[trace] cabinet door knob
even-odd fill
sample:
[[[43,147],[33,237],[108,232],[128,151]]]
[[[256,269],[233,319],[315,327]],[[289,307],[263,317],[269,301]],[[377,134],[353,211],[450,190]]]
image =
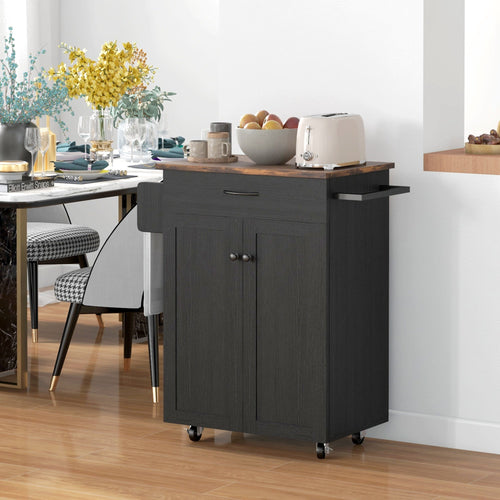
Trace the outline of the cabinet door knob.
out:
[[[234,262],[237,261],[240,257],[237,253],[233,253],[232,251],[229,255],[229,259]]]
[[[253,260],[253,256],[248,254],[243,254],[242,257],[241,257],[244,262],[248,262]]]

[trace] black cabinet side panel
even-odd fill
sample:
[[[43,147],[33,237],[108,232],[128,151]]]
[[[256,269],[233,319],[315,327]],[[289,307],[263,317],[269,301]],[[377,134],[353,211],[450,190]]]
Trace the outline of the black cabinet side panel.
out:
[[[137,215],[138,221],[138,227],[140,231],[158,233],[162,233],[163,223],[163,216],[165,211],[163,197],[165,190],[163,182],[143,182],[138,185],[137,198],[138,211]]]
[[[330,293],[331,297],[330,320],[330,432],[330,440],[371,427],[388,420],[388,339],[389,203],[388,198],[363,202],[330,200]],[[335,185],[336,192],[355,192],[364,188],[388,183],[388,171],[336,180]]]

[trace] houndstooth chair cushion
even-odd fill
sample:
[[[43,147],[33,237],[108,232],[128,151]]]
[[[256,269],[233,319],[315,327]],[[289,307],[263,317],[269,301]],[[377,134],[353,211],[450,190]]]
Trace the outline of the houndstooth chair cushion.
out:
[[[90,274],[91,267],[87,267],[64,273],[66,274],[61,275],[56,279],[54,287],[55,297],[60,301],[75,303],[82,303],[85,290]]]
[[[27,222],[27,257],[28,261],[42,261],[81,255],[92,252],[98,249],[100,241],[98,232],[93,229],[88,227],[69,224],[57,223]]]

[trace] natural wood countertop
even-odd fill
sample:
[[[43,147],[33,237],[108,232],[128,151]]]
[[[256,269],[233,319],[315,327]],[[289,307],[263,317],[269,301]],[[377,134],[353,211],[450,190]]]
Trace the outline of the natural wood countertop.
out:
[[[464,148],[442,151],[424,154],[424,171],[445,172],[482,174],[500,175],[500,155],[496,154],[484,154],[480,155],[474,154],[466,154]]]
[[[294,164],[290,163],[283,165],[257,165],[251,161],[245,156],[238,156],[238,161],[233,163],[200,163],[190,162],[186,159],[166,159],[156,165],[156,168],[166,170],[186,170],[200,172],[213,172],[265,176],[297,177],[302,178],[315,178],[326,179],[332,177],[342,177],[386,170],[394,168],[394,163],[384,162],[368,162],[364,165],[347,167],[342,167],[332,170],[308,169],[302,169],[296,168]]]

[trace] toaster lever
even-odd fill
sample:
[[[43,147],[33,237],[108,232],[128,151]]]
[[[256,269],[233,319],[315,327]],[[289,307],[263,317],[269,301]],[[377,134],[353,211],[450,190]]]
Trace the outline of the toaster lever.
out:
[[[308,126],[306,127],[305,144],[304,149],[305,151],[302,156],[305,161],[309,161],[313,159],[313,153],[310,152],[310,140],[311,128],[312,127]]]

